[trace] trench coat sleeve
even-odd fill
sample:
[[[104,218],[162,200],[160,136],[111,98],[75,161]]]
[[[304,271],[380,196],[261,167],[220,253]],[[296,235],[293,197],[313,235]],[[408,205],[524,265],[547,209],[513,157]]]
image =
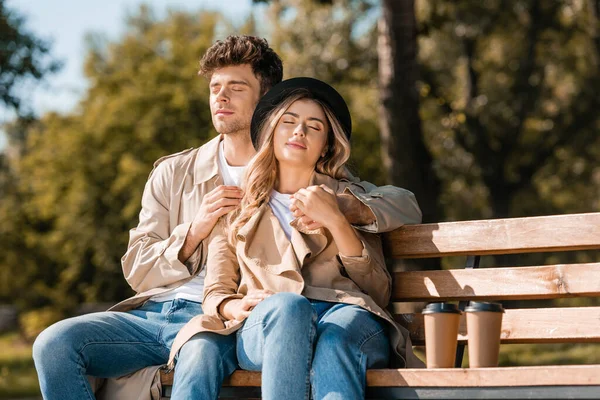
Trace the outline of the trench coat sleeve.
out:
[[[405,189],[389,185],[378,187],[366,181],[352,182],[344,191],[352,194],[372,211],[376,218],[375,223],[364,226],[355,226],[355,228],[362,230],[366,232],[377,233],[389,232],[406,224],[419,224],[422,220],[422,213],[415,197],[413,193]]]
[[[356,232],[363,244],[363,251],[361,256],[350,257],[339,254],[338,256],[348,276],[382,308],[386,308],[390,300],[392,284],[392,279],[386,267],[382,249],[381,241],[378,235]]]
[[[223,229],[221,223],[212,231],[215,232],[209,236],[206,266],[206,273],[204,285],[203,306],[204,313],[208,315],[218,316],[223,320],[227,320],[219,312],[219,307],[224,300],[235,298],[243,298],[243,294],[238,294],[238,289],[241,277],[240,270],[235,250],[229,243]]]
[[[162,162],[155,167],[146,184],[142,198],[142,209],[140,213],[138,226],[130,231],[130,235],[127,252],[121,259],[124,276],[132,289],[139,293],[154,288],[168,285],[186,278],[190,277],[198,266],[201,256],[201,245],[185,264],[181,263],[178,258],[178,254],[183,244],[191,224],[185,223],[175,226],[170,230],[170,217],[171,187],[174,174],[174,166],[168,162]]]

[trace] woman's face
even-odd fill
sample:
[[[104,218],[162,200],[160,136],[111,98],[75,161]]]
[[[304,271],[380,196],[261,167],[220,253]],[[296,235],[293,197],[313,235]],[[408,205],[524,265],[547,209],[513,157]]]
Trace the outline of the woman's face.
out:
[[[325,113],[319,104],[309,99],[301,99],[294,102],[286,111],[277,123],[274,133],[274,150],[276,159],[281,163],[301,167],[309,167],[314,168],[318,160],[325,152],[327,142],[329,127]]]

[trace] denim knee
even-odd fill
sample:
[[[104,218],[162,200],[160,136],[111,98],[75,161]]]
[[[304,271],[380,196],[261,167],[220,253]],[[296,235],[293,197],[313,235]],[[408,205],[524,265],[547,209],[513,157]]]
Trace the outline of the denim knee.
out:
[[[198,366],[204,366],[210,362],[218,362],[219,364],[223,361],[229,361],[228,358],[235,359],[235,335],[224,336],[208,332],[203,332],[194,336],[182,346],[177,357],[181,362],[184,358],[187,365],[194,364],[198,364]]]
[[[36,366],[46,368],[55,365],[60,368],[60,359],[66,356],[74,350],[74,344],[68,335],[68,331],[64,326],[66,321],[61,321],[52,325],[41,332],[35,340],[33,345],[32,354]]]
[[[262,302],[264,303],[263,308],[268,308],[273,315],[276,315],[279,320],[300,321],[312,320],[316,316],[311,303],[306,297],[294,293],[282,292],[271,296]]]

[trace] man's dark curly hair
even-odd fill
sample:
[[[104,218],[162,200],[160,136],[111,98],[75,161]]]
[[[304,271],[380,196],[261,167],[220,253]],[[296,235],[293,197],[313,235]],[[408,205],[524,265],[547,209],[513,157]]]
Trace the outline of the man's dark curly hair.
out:
[[[259,80],[261,85],[261,93],[264,94],[273,86],[281,81],[283,77],[283,68],[281,59],[269,46],[265,39],[253,36],[243,35],[232,35],[227,37],[224,41],[219,40],[209,48],[200,61],[200,68],[199,75],[202,75],[209,79],[216,70],[224,67],[248,64],[250,65],[255,75]]]

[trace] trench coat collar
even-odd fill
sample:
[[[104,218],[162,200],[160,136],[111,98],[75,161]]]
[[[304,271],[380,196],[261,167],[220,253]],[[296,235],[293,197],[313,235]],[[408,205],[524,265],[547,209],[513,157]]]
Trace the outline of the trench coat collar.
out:
[[[296,261],[294,266],[288,264],[288,268],[283,265],[279,266],[274,266],[264,265],[264,260],[256,259],[256,263],[270,270],[279,271],[282,269],[297,268],[305,264],[305,260],[315,257],[322,252],[331,240],[330,234],[323,228],[312,230],[308,230],[299,226],[298,219],[291,221],[291,226],[295,228],[292,232],[290,242],[296,256]],[[240,242],[244,242],[243,249],[244,257],[253,258],[249,255],[256,253],[252,250],[254,246],[262,246],[262,239],[255,236],[259,223],[264,223],[263,219],[268,217],[273,235],[282,236],[286,235],[281,227],[277,218],[272,212],[269,204],[264,202],[244,226],[238,231],[237,238]],[[315,172],[311,178],[310,185],[319,185],[323,184],[331,188],[337,193],[339,189],[339,181],[326,175]]]
[[[199,148],[196,158],[194,168],[194,185],[201,184],[216,176],[219,176],[218,159],[219,146],[223,136],[219,134],[208,142],[203,146]]]

